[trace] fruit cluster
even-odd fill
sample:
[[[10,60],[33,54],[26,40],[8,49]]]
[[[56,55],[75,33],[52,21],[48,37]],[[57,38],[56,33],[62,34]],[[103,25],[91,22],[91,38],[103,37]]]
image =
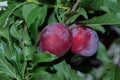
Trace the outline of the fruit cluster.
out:
[[[59,57],[63,56],[70,48],[72,52],[77,54],[81,56],[88,57],[92,56],[97,52],[98,48],[99,39],[97,34],[94,30],[87,26],[81,26],[78,24],[74,24],[73,28],[70,29],[65,25],[61,23],[53,23],[48,25],[41,31],[39,43],[39,47],[40,51],[47,51]]]

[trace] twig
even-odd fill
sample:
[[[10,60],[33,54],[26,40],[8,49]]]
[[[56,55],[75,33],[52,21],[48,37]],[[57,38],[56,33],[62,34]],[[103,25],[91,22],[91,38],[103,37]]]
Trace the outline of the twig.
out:
[[[71,11],[75,11],[78,7],[80,3],[80,0],[77,0],[75,4],[73,6],[71,10]]]

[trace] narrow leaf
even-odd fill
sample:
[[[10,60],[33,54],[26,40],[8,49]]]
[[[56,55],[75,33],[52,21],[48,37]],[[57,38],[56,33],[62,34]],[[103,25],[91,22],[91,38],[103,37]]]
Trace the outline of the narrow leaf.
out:
[[[107,51],[104,45],[100,42],[99,45],[98,54],[97,52],[97,57],[104,63],[106,63],[111,62],[111,61],[107,53]]]
[[[45,53],[40,52],[34,55],[34,60],[37,62],[48,62],[52,61],[56,59],[56,56],[53,55],[49,53],[45,52]]]
[[[107,13],[103,15],[98,17],[93,17],[93,18],[86,21],[87,24],[94,24],[107,25],[111,25],[120,24],[120,16],[118,14],[114,13]]]
[[[28,26],[30,26],[30,24],[32,24],[36,18],[36,11],[37,11],[39,10],[35,10],[38,6],[36,4],[30,3],[25,5],[24,5],[22,9],[22,13],[23,17],[25,20]],[[34,13],[34,11],[35,11],[35,12]],[[32,16],[32,14],[33,14],[33,15]],[[30,21],[30,22],[29,23],[29,21]]]

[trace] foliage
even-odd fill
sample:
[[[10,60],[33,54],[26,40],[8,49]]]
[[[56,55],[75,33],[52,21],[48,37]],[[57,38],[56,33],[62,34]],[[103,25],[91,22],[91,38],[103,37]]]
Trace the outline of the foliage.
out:
[[[102,26],[109,25],[117,25],[119,28],[120,22],[120,0],[67,0],[55,0],[51,1],[47,0],[7,0],[7,5],[9,6],[2,6],[0,5],[0,80],[40,80],[38,79],[45,80],[86,80],[85,76],[78,75],[77,71],[70,67],[70,65],[64,60],[59,61],[59,59],[57,59],[55,55],[53,55],[48,52],[40,52],[37,46],[40,31],[48,24],[52,23],[57,22],[63,23],[69,26],[73,23],[76,22],[83,22],[90,26],[94,29],[99,32],[100,32],[103,36],[106,31],[104,27]],[[107,51],[104,45],[100,42],[99,45],[99,49],[96,57],[102,61],[103,72],[101,72],[101,76],[95,78],[95,80],[119,80],[120,78],[119,74],[120,70],[120,68],[113,63],[111,58],[107,55]],[[87,74],[96,75],[96,73],[90,73],[90,72]],[[1,2],[6,2],[6,0],[0,0],[0,4]],[[96,72],[100,70],[97,67]]]

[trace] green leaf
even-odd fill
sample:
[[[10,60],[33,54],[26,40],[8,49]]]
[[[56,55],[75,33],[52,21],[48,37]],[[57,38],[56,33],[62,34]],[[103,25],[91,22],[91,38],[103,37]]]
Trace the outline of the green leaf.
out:
[[[13,80],[11,77],[5,74],[0,74],[0,80]]]
[[[55,60],[57,57],[56,56],[51,54],[47,52],[41,53],[43,52],[40,52],[34,55],[34,60],[37,62],[49,62]]]
[[[78,14],[82,15],[85,19],[88,19],[87,13],[85,9],[83,8],[81,8],[77,10]]]
[[[33,33],[29,35],[30,35],[35,46],[36,45],[39,39],[39,32],[38,32],[38,27],[40,27],[44,23],[47,14],[47,9],[48,8],[47,5],[43,5],[44,6],[36,7],[35,9],[32,10],[36,10],[34,11],[35,12],[35,11],[39,11],[35,15],[33,15],[33,11],[30,12],[29,15],[31,15],[32,17],[28,16],[27,20],[29,20],[28,22],[30,22],[33,21],[33,23],[32,22],[30,26],[28,26],[28,29],[30,31],[30,33]],[[34,21],[33,20],[30,20],[30,19],[32,19],[32,17],[36,17]],[[29,17],[30,17],[30,18]],[[29,18],[29,19],[28,19]]]
[[[29,30],[31,34],[30,35],[32,42],[33,40],[33,45],[37,45],[37,44],[39,40],[39,34],[38,29],[35,28],[37,27],[30,27]],[[35,24],[31,25],[33,26],[37,25]]]
[[[37,17],[36,15],[38,14],[38,5],[31,3],[24,5],[22,9],[23,18],[24,18],[28,26],[29,26],[34,22]],[[32,6],[32,7],[31,8],[31,6]],[[29,23],[29,21],[30,21],[30,22]]]
[[[21,48],[17,45],[14,44],[12,50],[12,55],[11,53],[10,57],[7,58],[12,64],[16,69],[20,76],[21,68],[23,67],[22,64],[24,63],[20,62],[24,59],[23,56],[23,52]]]
[[[28,46],[24,47],[23,48],[23,54],[25,58],[25,60],[32,60],[33,58],[34,53],[35,55],[36,48],[33,46],[26,47]]]
[[[70,80],[84,80],[86,79],[77,74],[77,71],[71,70],[70,74],[71,72],[71,76]]]
[[[57,80],[64,80],[64,78],[63,77],[56,74],[52,74],[54,75],[51,75],[52,79]]]
[[[23,40],[22,39],[22,33],[20,33],[17,31],[17,27],[19,26],[17,26],[14,24],[13,24],[10,29],[10,33],[13,37],[19,41]]]
[[[107,13],[103,15],[98,17],[93,17],[93,18],[86,21],[87,24],[94,24],[107,25],[111,25],[120,24],[120,16],[118,14],[114,13]]]
[[[20,42],[24,42],[24,44],[29,45],[31,45],[31,39],[28,33],[27,29],[22,30],[24,29],[23,28],[19,28],[17,27],[21,27],[16,24],[13,24],[10,29],[10,32],[11,36],[18,40]]]
[[[29,34],[27,29],[23,31],[23,42],[27,45],[31,45],[32,44],[30,35]]]
[[[0,41],[0,51],[5,57],[10,59],[13,54],[14,56],[13,52],[12,55],[8,44],[5,42],[1,40]]]
[[[0,29],[0,36],[1,36],[7,39],[8,41],[9,39],[9,28],[7,27],[3,29]]]
[[[32,79],[30,80],[40,80],[38,79],[45,80],[56,80],[51,76],[53,75],[49,73],[45,70],[49,67],[45,66],[47,67],[41,67],[37,68],[37,69],[32,75]]]
[[[58,21],[57,20],[55,16],[55,12],[52,12],[52,13],[49,18],[48,20],[48,24],[54,23]]]
[[[36,23],[37,21],[36,25],[37,24],[36,26],[39,26],[43,24],[47,15],[48,6],[47,5],[43,5],[43,6],[38,9],[40,9],[39,12],[37,19]]]
[[[111,11],[112,12],[116,12],[114,13],[120,12],[120,3],[116,2],[108,1],[107,0],[105,6],[107,6]]]
[[[18,17],[23,18],[22,14],[22,10],[23,9],[20,8],[16,9],[13,13],[14,15]]]
[[[39,7],[35,7],[37,8],[32,9],[30,13],[28,15],[26,21],[29,27],[33,22],[34,24],[35,19],[36,21],[37,16],[39,13]]]
[[[4,28],[8,26],[9,24],[10,21],[11,23],[10,18],[12,13],[14,9],[17,4],[13,3],[11,5],[10,3],[6,11],[4,12],[3,13],[0,17],[0,23],[1,21],[0,26],[1,27],[3,27]]]
[[[104,27],[98,24],[90,24],[89,26],[89,24],[87,25],[94,29],[103,33],[105,33],[105,31]]]
[[[92,5],[93,0],[80,0],[81,2],[81,7],[86,8],[84,9],[88,8],[91,8],[91,3]]]
[[[120,74],[119,76],[120,71],[120,67],[119,67],[112,63],[108,63],[107,65],[106,63],[105,70],[105,71],[103,75],[102,75],[100,80],[119,80],[120,78]]]
[[[91,5],[92,8],[96,10],[100,10],[101,8],[102,7],[103,7],[105,2],[104,1],[106,0],[99,0],[101,1],[95,0],[93,0],[93,1]],[[106,1],[110,2],[108,0]]]
[[[16,78],[17,80],[17,76],[15,68],[7,61],[4,54],[8,54],[10,53],[6,53],[6,51],[5,46],[4,48],[5,43],[1,43],[0,41],[0,73],[5,74],[13,78]]]
[[[61,76],[62,77],[66,80],[69,80],[71,76],[70,73],[70,67],[71,66],[67,65],[68,64],[64,61],[58,64],[54,65],[54,67],[57,71],[57,75]]]
[[[79,9],[75,12],[77,14],[73,15],[67,19],[66,24],[71,24],[73,22],[81,15],[86,19],[88,19],[87,12],[86,13],[85,9],[81,8],[77,8]]]
[[[8,15],[9,15],[10,11],[11,10],[7,10],[7,11],[0,15],[0,28],[3,27],[4,24],[6,20]]]
[[[65,19],[66,14],[70,11],[66,10],[68,11],[62,10],[58,9],[60,8],[55,8],[56,20],[57,18],[58,22],[65,23],[66,20]]]
[[[0,40],[0,53],[5,53],[5,49],[4,49],[7,45],[4,41]]]
[[[108,0],[103,0],[97,1],[99,0],[93,0],[92,4],[91,5],[92,8],[96,10],[102,10],[108,12],[116,12],[114,13],[120,12],[120,3],[117,2],[117,0],[116,1]]]
[[[29,28],[31,25],[31,24],[36,23],[35,29],[37,25],[38,28],[38,25],[42,25],[45,20],[47,12],[47,7],[48,6],[44,5],[40,7],[38,5],[32,3],[28,4],[27,4],[23,6],[22,11],[23,16]],[[31,8],[31,6],[32,6],[32,7]],[[36,22],[35,23],[35,21],[36,21]],[[33,27],[33,26],[32,25],[32,27]]]
[[[53,80],[50,74],[44,71],[41,71],[41,72],[35,75],[31,80],[41,80],[39,79],[44,80]]]
[[[15,68],[15,70],[18,70],[15,72],[20,72],[21,68],[20,70],[21,66],[21,60],[23,59],[22,54],[22,53],[21,49],[17,46],[13,45],[14,46],[10,48],[12,48],[10,52],[10,50],[8,44],[7,45],[4,41],[0,41],[0,52],[1,56],[0,54],[1,58],[3,55],[3,59],[8,63],[8,62],[13,65],[10,65]],[[9,65],[5,64],[8,66],[9,66]]]
[[[99,46],[97,56],[104,64],[110,62],[111,62],[111,61],[107,53],[107,51],[104,45],[100,42],[99,41]]]

